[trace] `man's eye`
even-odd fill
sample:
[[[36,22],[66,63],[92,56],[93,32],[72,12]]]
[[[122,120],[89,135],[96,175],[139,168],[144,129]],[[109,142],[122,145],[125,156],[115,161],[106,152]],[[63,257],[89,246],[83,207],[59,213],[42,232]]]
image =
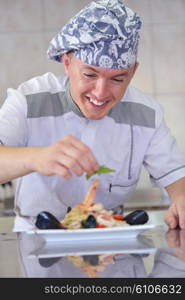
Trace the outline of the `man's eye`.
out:
[[[96,76],[94,74],[90,74],[84,73],[83,75],[86,77],[91,78],[92,78]]]
[[[118,79],[114,78],[113,81],[118,82],[123,82],[123,79]]]

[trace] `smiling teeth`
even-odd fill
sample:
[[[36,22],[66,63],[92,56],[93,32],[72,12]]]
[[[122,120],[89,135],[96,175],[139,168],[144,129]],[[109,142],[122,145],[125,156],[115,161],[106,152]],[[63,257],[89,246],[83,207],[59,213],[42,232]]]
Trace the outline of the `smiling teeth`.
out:
[[[105,102],[101,102],[94,100],[90,99],[90,103],[91,102],[96,105],[99,106],[103,105]]]

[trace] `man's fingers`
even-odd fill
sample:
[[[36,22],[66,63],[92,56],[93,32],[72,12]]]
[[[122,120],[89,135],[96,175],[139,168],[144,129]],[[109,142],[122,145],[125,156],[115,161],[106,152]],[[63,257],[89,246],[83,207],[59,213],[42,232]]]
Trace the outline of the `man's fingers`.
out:
[[[61,165],[58,163],[57,162],[53,168],[53,172],[56,173],[54,174],[62,177],[65,179],[70,179],[72,176],[71,172],[65,167]]]
[[[181,229],[185,229],[185,207],[180,207],[182,208],[178,209],[179,222],[179,226]]]
[[[79,158],[77,155],[77,159],[78,157],[82,166],[86,171],[87,173],[95,171],[99,168],[99,165],[94,155],[89,147],[77,139],[73,137],[71,140],[71,144],[78,150]]]
[[[74,137],[70,136],[68,136],[61,140],[61,149],[64,154],[74,159],[75,163],[80,165],[83,170],[88,173],[93,172],[99,168],[98,162],[90,149],[90,148]]]
[[[60,166],[63,166],[70,170],[71,170],[78,176],[82,176],[84,172],[84,171],[78,163],[76,163],[76,161],[69,156],[63,154],[61,155],[60,155],[58,159],[58,164],[59,162]]]
[[[176,218],[173,217],[169,217],[165,219],[166,224],[168,225],[170,229],[174,229],[178,226],[178,222],[177,222]]]
[[[165,221],[169,227],[170,229],[174,229],[179,226],[181,229],[185,229],[185,207],[184,203],[183,203],[179,201],[179,202],[176,203],[174,202],[171,204],[165,216]]]
[[[63,144],[61,147],[62,153],[66,156],[67,156],[71,159],[71,163],[73,160],[73,164],[79,165],[83,170],[83,172],[87,172],[87,173],[91,170],[92,172],[93,164],[92,165],[91,160],[87,158],[87,153],[83,152],[81,152],[73,146],[70,146],[64,143]],[[70,165],[69,167],[71,167]]]
[[[176,217],[175,214],[169,210],[168,211],[165,216],[165,221],[167,225],[168,225],[170,229],[175,229],[178,225],[177,215]]]
[[[97,161],[92,152],[90,148],[84,144],[79,140],[71,136],[68,136],[47,147],[42,147],[40,151],[40,155],[37,155],[36,167],[35,170],[43,175],[48,176],[56,175],[61,176],[67,179],[71,178],[73,172],[78,176],[81,176],[85,173],[89,173],[93,172],[99,168]]]

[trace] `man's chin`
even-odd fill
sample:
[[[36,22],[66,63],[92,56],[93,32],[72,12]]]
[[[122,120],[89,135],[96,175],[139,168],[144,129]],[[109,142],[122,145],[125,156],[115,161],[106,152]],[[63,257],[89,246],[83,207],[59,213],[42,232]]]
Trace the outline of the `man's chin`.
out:
[[[93,114],[88,113],[84,114],[87,119],[92,120],[99,120],[105,117],[106,116],[105,112],[104,114]]]
[[[87,111],[87,110],[85,111],[84,109],[83,113],[86,118],[92,120],[99,120],[105,117],[109,112],[109,110],[107,111],[108,110],[104,110],[97,112]]]

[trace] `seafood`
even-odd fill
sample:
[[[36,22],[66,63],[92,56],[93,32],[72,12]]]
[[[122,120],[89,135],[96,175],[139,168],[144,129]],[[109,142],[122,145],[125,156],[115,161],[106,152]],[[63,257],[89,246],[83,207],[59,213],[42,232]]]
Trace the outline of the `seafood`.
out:
[[[41,211],[43,212],[39,213],[36,219],[36,223],[35,224],[37,228],[42,229],[64,229],[64,228],[59,220],[57,220],[57,218],[50,213],[46,211]]]
[[[102,228],[119,226],[132,225],[136,225],[145,224],[149,218],[147,213],[143,210],[136,210],[125,216],[119,215],[114,215],[112,211],[104,208],[102,203],[94,202],[95,195],[100,182],[98,179],[94,179],[93,183],[89,188],[82,203],[78,203],[74,208],[70,208],[62,221],[57,220],[57,218],[50,213],[46,211],[41,212],[37,217],[35,224],[37,228],[42,229],[69,229],[92,228]]]
[[[142,210],[136,210],[132,212],[126,216],[125,215],[124,219],[129,225],[140,225],[145,224],[149,219],[149,217],[145,210],[140,209]]]
[[[126,221],[122,218],[119,219],[114,216],[111,211],[106,210],[101,203],[94,202],[94,200],[98,186],[99,186],[100,182],[98,179],[94,179],[93,183],[92,184],[88,190],[86,194],[83,202],[78,204],[73,208],[72,208],[70,212],[66,214],[64,218],[61,222],[63,226],[69,228],[69,229],[90,228],[101,228],[108,227],[121,226],[126,224]]]

